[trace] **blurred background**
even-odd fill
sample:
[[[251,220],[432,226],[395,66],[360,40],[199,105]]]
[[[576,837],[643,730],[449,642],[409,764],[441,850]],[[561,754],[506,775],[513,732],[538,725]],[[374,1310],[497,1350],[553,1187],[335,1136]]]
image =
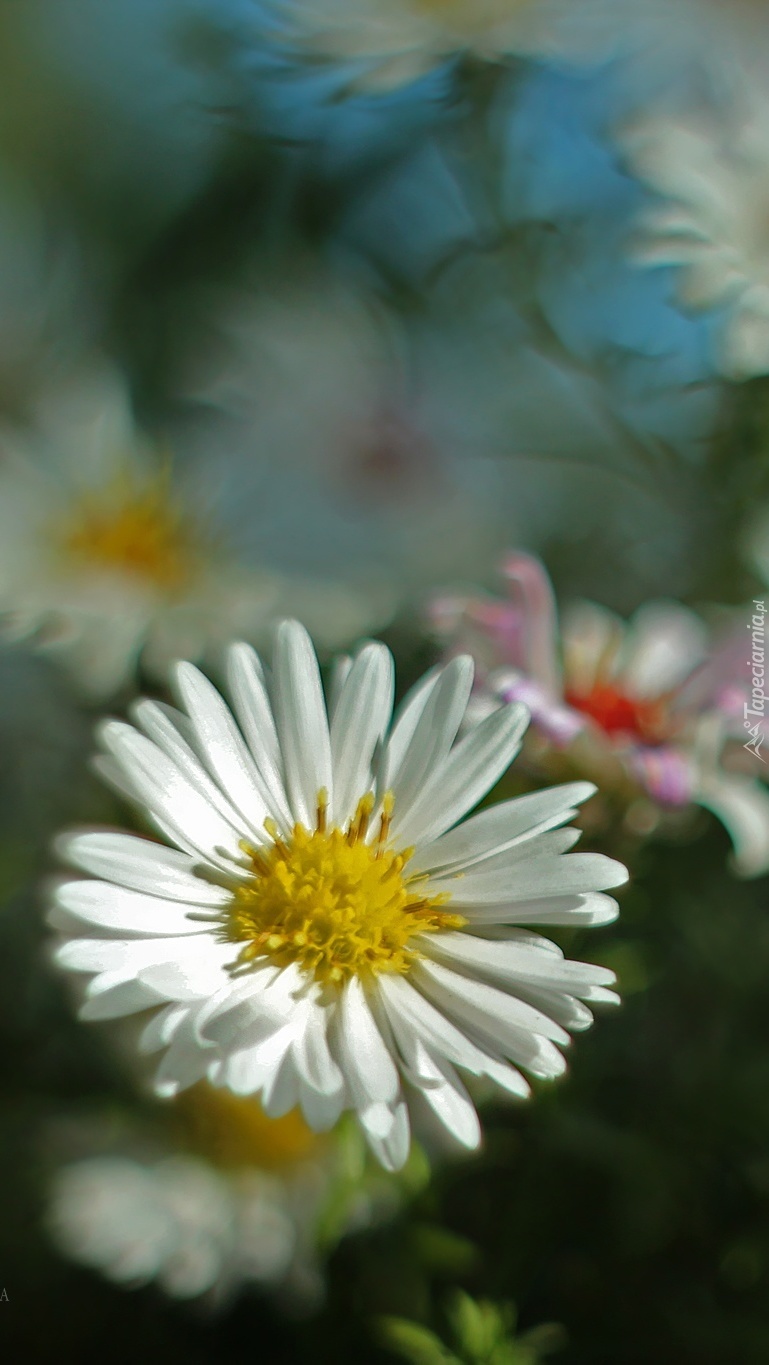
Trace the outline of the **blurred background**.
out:
[[[13,1360],[220,1361],[529,1365],[548,1356],[569,1365],[758,1365],[769,1358],[769,810],[758,677],[769,563],[769,10],[758,0],[0,0],[0,1191],[0,1334]],[[630,862],[619,924],[563,945],[617,970],[624,1003],[575,1046],[568,1077],[524,1106],[484,1104],[485,1148],[472,1159],[422,1141],[397,1179],[373,1168],[352,1128],[318,1140],[296,1115],[270,1123],[254,1105],[198,1088],[173,1106],[152,1100],[128,1025],[78,1023],[76,995],[52,968],[43,911],[62,826],[131,822],[89,767],[94,724],[144,691],[164,697],[169,662],[194,658],[217,680],[228,639],[268,645],[273,622],[290,614],[308,624],[324,660],[374,634],[394,649],[401,692],[434,660],[461,646],[477,653],[481,707],[522,686],[536,720],[523,767],[501,789],[587,774],[603,789],[585,819],[585,840]],[[572,663],[593,640],[584,602],[604,643],[587,682]],[[552,707],[569,709],[581,737],[557,728]]]

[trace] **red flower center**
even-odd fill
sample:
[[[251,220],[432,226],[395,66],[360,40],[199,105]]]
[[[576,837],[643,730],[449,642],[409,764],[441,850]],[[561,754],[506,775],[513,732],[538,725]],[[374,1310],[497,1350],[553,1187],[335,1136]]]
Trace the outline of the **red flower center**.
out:
[[[577,693],[567,688],[566,701],[570,706],[588,716],[609,736],[627,736],[647,744],[659,743],[665,738],[669,727],[666,723],[664,703],[659,699],[650,700],[630,698],[609,683],[597,682],[589,693]]]

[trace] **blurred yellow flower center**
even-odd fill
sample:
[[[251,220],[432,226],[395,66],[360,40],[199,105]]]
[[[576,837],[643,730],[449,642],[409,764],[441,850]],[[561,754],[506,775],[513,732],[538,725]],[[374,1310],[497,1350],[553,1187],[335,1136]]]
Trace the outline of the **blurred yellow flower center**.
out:
[[[215,1088],[202,1081],[178,1096],[173,1103],[181,1128],[180,1138],[196,1153],[223,1169],[254,1167],[269,1170],[279,1170],[289,1167],[306,1158],[323,1145],[323,1139],[312,1132],[297,1109],[278,1119],[268,1119],[257,1100],[239,1097],[228,1091]]]
[[[353,976],[407,971],[418,952],[411,944],[413,936],[426,931],[463,927],[464,919],[441,910],[449,895],[427,897],[420,889],[425,878],[405,872],[414,849],[392,850],[386,844],[392,813],[392,798],[388,794],[383,803],[377,838],[366,840],[374,804],[372,794],[360,800],[355,816],[346,829],[326,826],[326,795],[319,793],[317,827],[313,832],[298,823],[285,841],[272,822],[265,822],[273,842],[267,849],[246,848],[255,877],[236,891],[223,928],[226,940],[246,943],[238,958],[238,966],[266,956],[282,968],[294,963],[323,984],[338,985]]]
[[[88,567],[113,570],[137,577],[171,594],[182,590],[193,575],[195,564],[193,528],[173,500],[167,475],[162,473],[141,486],[122,478],[100,493],[87,493],[71,512],[68,521],[58,529],[57,542],[67,556]]]

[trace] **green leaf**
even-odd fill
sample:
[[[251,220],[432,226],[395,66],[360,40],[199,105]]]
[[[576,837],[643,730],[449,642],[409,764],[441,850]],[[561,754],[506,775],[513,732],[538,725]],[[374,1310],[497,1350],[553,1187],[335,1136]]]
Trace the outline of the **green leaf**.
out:
[[[383,1344],[414,1365],[461,1365],[460,1361],[446,1348],[436,1334],[421,1325],[399,1318],[387,1317],[379,1320],[380,1336]]]

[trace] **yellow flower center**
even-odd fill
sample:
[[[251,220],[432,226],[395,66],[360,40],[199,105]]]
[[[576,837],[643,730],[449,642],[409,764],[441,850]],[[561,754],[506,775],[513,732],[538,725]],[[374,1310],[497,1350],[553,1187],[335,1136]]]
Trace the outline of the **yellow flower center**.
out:
[[[112,570],[142,579],[170,594],[181,592],[193,576],[197,561],[195,529],[172,496],[166,471],[140,485],[124,476],[100,492],[86,494],[72,510],[66,524],[57,528],[55,539],[59,549],[70,559],[86,567]]]
[[[257,1100],[238,1097],[229,1091],[201,1082],[176,1097],[173,1107],[180,1130],[180,1140],[190,1149],[224,1170],[252,1167],[274,1171],[290,1167],[311,1155],[323,1145],[323,1140],[311,1131],[297,1109],[278,1119],[268,1119]]]
[[[405,973],[419,953],[410,941],[421,932],[463,927],[465,920],[440,909],[449,895],[425,896],[422,887],[425,878],[405,872],[414,849],[393,850],[386,845],[392,813],[392,796],[385,796],[377,839],[365,840],[375,801],[371,793],[362,799],[347,829],[326,826],[326,795],[319,793],[317,826],[314,832],[297,823],[290,837],[283,841],[272,821],[265,823],[273,843],[265,850],[243,845],[252,863],[254,878],[236,890],[223,927],[225,940],[245,943],[236,965],[244,966],[264,956],[282,968],[294,963],[324,985],[342,985],[348,978],[388,972]]]

